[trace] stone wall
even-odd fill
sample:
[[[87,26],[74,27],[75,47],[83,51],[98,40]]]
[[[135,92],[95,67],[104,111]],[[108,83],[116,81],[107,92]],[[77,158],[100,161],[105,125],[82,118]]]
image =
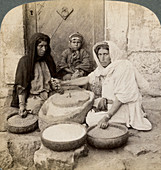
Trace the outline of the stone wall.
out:
[[[161,29],[160,24],[158,19],[154,13],[148,9],[142,6],[134,4],[121,2],[110,2],[106,1],[106,39],[114,41],[120,48],[126,52],[129,60],[133,62],[133,63],[139,71],[150,83],[151,87],[157,90],[161,89],[161,45]]]
[[[55,1],[41,2],[37,2],[35,6],[35,10],[37,14],[37,30],[46,34],[50,36],[51,38],[51,44],[50,42],[52,54],[55,61],[57,63],[62,52],[68,47],[69,43],[69,35],[70,35],[75,32],[78,32],[82,34],[84,38],[83,48],[85,48],[89,53],[91,59],[92,61],[92,47],[95,42],[100,41],[104,38],[104,0],[76,0],[78,1],[70,0],[53,0]],[[58,13],[58,10],[60,14],[63,8],[70,12],[70,11],[74,10],[73,11],[64,21],[62,18]],[[32,25],[33,22],[30,15],[28,15],[29,20],[30,20],[28,25]],[[29,34],[31,35],[34,31],[34,29],[32,29]],[[28,7],[29,10],[32,7]],[[51,18],[48,21],[47,18]]]
[[[1,25],[0,36],[0,107],[4,105],[6,98],[8,96],[8,92],[12,87],[13,82],[14,84],[14,78],[17,64],[20,57],[24,55],[24,38],[23,23],[22,6],[18,6],[7,13],[3,20],[3,21]]]
[[[159,21],[154,13],[148,9],[144,7],[135,4],[120,2],[105,1],[105,39],[114,41],[120,48],[127,52],[129,61],[130,59],[138,69],[151,84],[151,86],[157,90],[161,88],[161,45],[161,30]],[[5,16],[1,26],[0,39],[0,80],[0,106],[3,106],[8,95],[8,89],[11,89],[14,81],[14,77],[17,64],[20,57],[24,55],[24,33],[23,16],[23,12],[22,5],[13,9]],[[95,34],[93,39],[97,39]],[[95,12],[94,16],[97,14]],[[99,24],[96,26],[99,27]]]
[[[134,63],[134,64],[156,90],[161,89],[161,48],[160,44],[161,38],[161,30],[159,21],[153,12],[143,7],[136,5],[119,2],[115,2],[105,1],[106,10],[105,14],[106,18],[105,25],[106,30],[105,39],[114,41],[122,49],[128,54],[128,59]],[[98,168],[99,169],[104,166],[106,168],[110,165],[109,169],[129,169],[139,169],[141,164],[142,169],[161,169],[161,164],[160,166],[161,158],[160,156],[161,152],[160,141],[161,137],[160,132],[161,127],[160,123],[161,119],[160,104],[161,99],[154,98],[150,99],[146,99],[143,104],[148,111],[149,118],[153,125],[153,130],[147,133],[143,132],[134,131],[131,129],[127,147],[115,151],[93,150],[90,148],[90,155],[79,163],[77,169],[83,169],[83,165],[88,169],[94,169]],[[23,13],[22,5],[10,11],[5,17],[1,25],[0,40],[0,107],[3,106],[8,95],[8,90],[11,89],[13,85],[15,72],[18,60],[24,53],[24,36]],[[34,132],[34,134],[22,135],[17,135],[6,133],[5,122],[7,115],[11,114],[11,110],[7,109],[0,112],[0,137],[1,141],[0,154],[0,166],[4,169],[29,169],[28,167],[33,170],[34,162],[43,161],[43,150],[35,151],[38,150],[41,144],[39,132]],[[98,28],[97,33],[99,33],[100,28],[98,23]],[[119,158],[116,160],[111,160],[111,158]],[[15,165],[20,168],[14,167]],[[94,15],[98,15],[95,12]],[[35,157],[38,155],[39,153],[39,157]]]

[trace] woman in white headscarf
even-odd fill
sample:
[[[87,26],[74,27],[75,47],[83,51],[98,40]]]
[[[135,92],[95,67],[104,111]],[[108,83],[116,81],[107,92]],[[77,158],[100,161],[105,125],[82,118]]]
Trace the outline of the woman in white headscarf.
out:
[[[142,97],[140,92],[140,88],[141,89],[156,96],[161,96],[161,95],[156,94],[150,92],[148,83],[130,62],[126,60],[126,56],[114,43],[109,41],[100,42],[93,46],[93,55],[95,62],[96,60],[97,68],[86,77],[84,77],[70,81],[62,82],[62,84],[75,85],[82,85],[88,83],[91,85],[91,89],[95,94],[96,100],[95,98],[94,107],[96,109],[93,109],[87,114],[86,123],[90,126],[98,124],[102,128],[107,128],[109,122],[122,123],[126,125],[127,127],[131,127],[138,130],[151,130],[152,126],[148,119],[145,118],[145,114],[142,109]]]

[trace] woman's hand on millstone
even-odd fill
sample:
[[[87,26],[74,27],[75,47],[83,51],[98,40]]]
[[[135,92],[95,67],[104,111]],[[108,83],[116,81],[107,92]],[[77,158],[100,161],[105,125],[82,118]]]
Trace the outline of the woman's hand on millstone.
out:
[[[51,86],[53,90],[58,90],[62,87],[61,86],[60,84],[61,84],[60,80],[55,78],[51,78]]]
[[[24,118],[27,116],[27,112],[25,108],[24,107],[20,107],[19,111],[18,115],[19,113],[19,117],[20,115],[23,119]]]

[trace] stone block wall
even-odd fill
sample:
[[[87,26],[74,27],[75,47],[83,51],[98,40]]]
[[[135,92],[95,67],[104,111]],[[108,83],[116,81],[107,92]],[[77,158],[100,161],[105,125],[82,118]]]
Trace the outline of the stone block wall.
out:
[[[24,54],[24,38],[23,13],[22,6],[18,6],[7,13],[3,20],[1,24],[0,37],[0,107],[4,106],[5,104],[6,98],[9,94],[9,90],[11,91],[14,81],[15,74],[16,68],[19,58],[23,56]]]
[[[106,39],[113,41],[118,45],[120,49],[124,50],[127,55],[128,59],[132,62],[143,76],[150,82],[151,88],[155,88],[157,92],[157,90],[161,89],[161,44],[161,28],[160,23],[157,17],[153,12],[146,8],[142,6],[130,3],[120,2],[112,2],[108,1],[105,3],[106,7],[106,20],[105,24],[106,30]]]
[[[105,31],[105,35],[104,39],[113,41],[123,50],[127,53],[129,61],[130,59],[138,69],[151,84],[151,86],[157,90],[161,89],[161,45],[161,29],[159,21],[157,17],[153,12],[146,8],[142,6],[134,4],[122,2],[114,2],[105,0],[105,16],[104,16],[102,12],[102,17],[105,17]],[[20,57],[24,55],[25,52],[24,47],[24,34],[23,15],[23,11],[22,6],[18,6],[7,13],[1,25],[0,36],[0,107],[4,105],[6,98],[8,95],[8,89],[12,89],[17,64]],[[100,35],[104,30],[100,30]],[[98,14],[95,13],[94,16]],[[104,7],[101,8],[104,10]],[[96,26],[99,27],[99,24]]]
[[[138,5],[131,4],[120,2],[111,2],[106,0],[105,5],[105,30],[105,39],[114,41],[120,48],[126,52],[129,60],[133,62],[138,69],[150,83],[152,87],[157,90],[161,89],[161,48],[160,44],[161,40],[161,30],[159,21],[155,15],[148,9]],[[14,78],[17,65],[19,58],[24,55],[24,36],[23,13],[22,5],[10,11],[5,17],[2,23],[0,33],[0,107],[4,106],[6,99],[10,93],[14,82]],[[160,155],[161,151],[159,142],[161,138],[160,133],[160,125],[159,123],[161,119],[160,112],[161,109],[160,104],[161,99],[154,98],[150,99],[147,98],[143,103],[147,110],[151,111],[149,115],[155,130],[146,133],[142,132],[140,136],[136,133],[131,135],[134,139],[129,140],[128,147],[124,149],[138,155],[135,160],[128,153],[124,153],[119,157],[123,159],[123,163],[118,163],[118,166],[122,168],[134,167],[140,163],[141,164],[146,160],[146,170],[148,166],[152,169],[157,166],[160,170]],[[6,120],[7,112],[12,113],[8,108],[4,111],[0,111],[0,118],[1,122],[0,133],[1,144],[0,151],[0,167],[7,169],[11,168],[16,162],[21,170],[34,165],[34,159],[33,161],[35,151],[40,147],[40,135],[36,132],[35,136],[30,135],[28,136],[17,136],[1,131],[6,131],[3,119]],[[106,160],[105,164],[111,161],[103,158],[113,158],[119,152],[109,152],[113,155],[109,155],[109,153],[101,151],[101,155],[90,151],[92,156],[87,159],[89,162],[83,162],[83,165],[87,166],[91,165],[97,167],[92,163],[96,163],[100,167],[100,161],[98,158]],[[152,157],[149,158],[145,157],[138,157],[139,153],[143,154],[147,152],[152,152]],[[98,24],[98,26],[97,33],[102,32]],[[42,159],[44,157],[39,157],[38,161]],[[94,157],[93,162],[91,161],[93,155]],[[137,150],[136,150],[135,146],[139,146]],[[43,153],[42,149],[39,153]],[[25,161],[27,156],[29,158]],[[154,159],[155,156],[158,160]],[[93,14],[97,16],[97,13]],[[107,153],[106,157],[104,153]],[[12,169],[18,169],[17,167]],[[126,163],[126,167],[124,167]]]
[[[138,5],[136,6],[129,4],[129,24],[128,43],[128,56],[129,60],[133,62],[134,64],[138,69],[150,83],[152,88],[155,88],[156,90],[161,89],[161,45],[160,47],[161,41],[161,27],[158,19],[154,13],[146,8]]]

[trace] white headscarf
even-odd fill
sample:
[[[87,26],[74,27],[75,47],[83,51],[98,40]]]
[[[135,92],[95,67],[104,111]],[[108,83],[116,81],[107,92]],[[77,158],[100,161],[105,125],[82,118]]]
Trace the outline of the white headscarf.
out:
[[[105,42],[100,42],[93,46],[93,55],[98,67],[97,67],[95,71],[94,71],[96,76],[103,76],[106,80],[112,76],[115,71],[115,76],[116,80],[114,86],[115,95],[116,94],[120,95],[118,96],[117,96],[120,100],[121,101],[129,101],[130,95],[131,92],[131,96],[135,96],[132,94],[137,94],[138,88],[143,90],[148,89],[149,89],[149,84],[144,78],[133,65],[130,61],[126,59],[127,55],[116,46],[113,42],[109,41],[103,41]],[[102,66],[95,52],[95,50],[98,45],[100,46],[102,44],[108,44],[109,48],[109,53],[111,61],[111,63],[105,68]],[[126,100],[122,99],[122,98],[126,98]],[[116,76],[116,72],[117,74],[117,79]],[[138,96],[134,97],[137,98],[137,97]],[[122,82],[122,86],[121,84]],[[135,89],[134,87],[135,85]],[[121,93],[120,91],[121,89]]]
[[[95,61],[97,65],[97,67],[95,71],[95,75],[98,76],[107,76],[107,74],[111,74],[114,70],[117,65],[121,62],[123,61],[121,60],[125,60],[127,55],[121,50],[118,48],[116,44],[111,41],[104,41],[96,43],[93,47],[93,56]],[[98,47],[96,46],[105,45],[107,44],[109,47],[109,53],[111,61],[111,64],[110,64],[105,68],[102,66],[99,60],[95,51],[95,49]]]

